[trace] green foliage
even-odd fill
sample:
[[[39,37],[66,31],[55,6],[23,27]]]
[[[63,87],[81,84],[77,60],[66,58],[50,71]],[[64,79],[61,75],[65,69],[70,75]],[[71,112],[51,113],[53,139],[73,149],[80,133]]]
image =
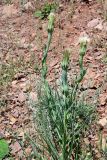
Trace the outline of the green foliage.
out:
[[[9,154],[9,148],[8,144],[4,139],[0,139],[0,160],[2,160],[5,156]]]
[[[15,75],[15,74],[20,73],[22,73],[26,71],[26,73],[28,68],[32,68],[32,70],[39,71],[39,66],[37,62],[37,57],[36,59],[35,55],[31,54],[29,58],[29,61],[25,61],[24,58],[24,56],[22,55],[17,58],[17,56],[15,60],[11,57],[9,57],[9,59],[5,62],[1,62],[0,67],[0,88],[2,88],[3,86],[3,88],[8,86],[8,85],[13,79]]]
[[[15,66],[11,60],[10,59],[9,63],[5,64],[7,63],[2,63],[0,67],[0,86],[6,86],[8,83],[9,82],[11,81],[16,72],[16,70]]]
[[[102,57],[102,62],[106,64],[107,64],[107,55],[104,55],[103,59]]]
[[[102,159],[100,160],[106,160],[107,158],[107,137],[104,137],[102,132],[100,128],[98,136],[99,140],[99,143],[97,147],[98,150],[101,155]]]
[[[40,19],[44,19],[48,17],[48,16],[51,12],[56,10],[58,6],[58,4],[56,3],[46,3],[42,8],[34,13],[35,18],[36,17],[39,17]]]
[[[85,55],[87,46],[87,41],[88,40],[84,39],[80,42],[80,50],[79,59],[80,73],[75,80],[75,82],[72,88],[69,84],[67,76],[69,63],[69,54],[70,54],[67,50],[63,52],[63,57],[61,65],[62,69],[62,71],[60,85],[57,89],[52,89],[47,80],[46,80],[48,68],[47,70],[47,64],[46,62],[51,41],[54,27],[54,15],[52,12],[49,17],[48,30],[48,40],[47,44],[44,49],[43,53],[42,66],[42,83],[40,89],[39,91],[38,89],[38,101],[36,105],[34,105],[36,111],[34,113],[36,127],[37,127],[39,142],[34,142],[34,141],[30,139],[31,141],[32,147],[34,151],[35,158],[39,160],[48,160],[49,156],[51,160],[68,160],[72,159],[77,160],[85,160],[83,159],[91,160],[91,154],[92,153],[88,154],[87,149],[85,155],[82,154],[82,139],[94,119],[94,111],[93,107],[91,107],[83,102],[79,101],[79,84],[83,79],[86,72],[83,65],[83,59]]]
[[[11,4],[12,2],[12,0],[0,0],[6,4]]]

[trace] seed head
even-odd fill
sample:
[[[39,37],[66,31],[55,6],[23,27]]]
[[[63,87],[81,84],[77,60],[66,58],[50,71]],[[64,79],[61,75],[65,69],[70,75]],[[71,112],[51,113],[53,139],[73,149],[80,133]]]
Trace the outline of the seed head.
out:
[[[52,12],[51,12],[48,18],[49,18],[48,27],[48,32],[53,32],[54,26],[55,14]]]

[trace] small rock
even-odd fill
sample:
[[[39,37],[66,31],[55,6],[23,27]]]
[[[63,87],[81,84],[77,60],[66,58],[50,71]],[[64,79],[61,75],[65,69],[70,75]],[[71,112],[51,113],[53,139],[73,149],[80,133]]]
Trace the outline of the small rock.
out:
[[[103,30],[103,26],[101,22],[100,24],[98,24],[95,28],[99,30]]]
[[[14,123],[18,120],[17,119],[10,115],[9,117],[10,123],[11,125],[16,124]]]
[[[16,130],[17,128],[18,130],[18,126],[14,124],[12,127],[12,128]]]
[[[52,77],[47,80],[50,82],[54,82],[55,79]]]
[[[16,86],[16,85],[18,81],[17,80],[13,80],[15,81],[12,81],[12,87]]]
[[[24,137],[24,132],[20,132],[21,133],[17,136],[21,137]]]
[[[19,86],[23,91],[24,92],[26,92],[26,82],[21,82],[20,81]]]
[[[26,155],[30,155],[32,150],[31,147],[29,147],[25,149],[25,152],[28,154]]]
[[[107,93],[102,93],[104,94],[100,94],[99,97],[99,101],[101,105],[105,105],[107,101]]]
[[[11,151],[12,149],[11,153],[14,154],[17,152],[19,152],[21,149],[21,147],[19,143],[18,142],[14,142],[16,143],[10,145]]]
[[[24,5],[23,9],[26,11],[32,11],[34,8],[31,2],[28,2]]]
[[[105,31],[107,31],[107,23],[106,21],[103,25],[104,32]]]
[[[54,65],[55,67],[58,63],[59,62],[55,59],[51,62],[50,67],[50,68],[54,68]]]
[[[23,150],[19,150],[21,151],[18,151],[18,156],[21,160],[23,156]]]
[[[10,133],[7,131],[5,131],[5,137],[8,138],[10,137]]]
[[[27,100],[26,99],[26,98],[23,92],[21,92],[18,97],[18,99],[21,103]]]
[[[19,111],[18,110],[14,110],[16,111],[12,112],[12,114],[14,118],[18,118],[19,116]]]
[[[25,78],[21,78],[20,82],[26,82],[27,79]]]
[[[87,27],[92,28],[96,27],[99,23],[99,19],[97,18],[92,20],[87,24]]]
[[[29,98],[31,99],[29,100],[36,101],[37,101],[38,97],[37,99],[37,94],[34,92],[30,92]]]
[[[93,79],[94,80],[95,75],[96,77],[96,72],[94,71],[90,68],[89,69],[88,67],[87,72],[85,76],[85,79],[90,80],[88,79]]]
[[[5,137],[4,133],[0,132],[0,139],[1,139]]]
[[[107,117],[103,117],[105,118],[100,119],[98,123],[99,124],[101,128],[107,127]]]
[[[14,77],[15,80],[19,80],[25,77],[24,73],[17,73]]]
[[[107,106],[104,108],[106,108],[105,111],[106,117],[107,115]]]
[[[26,38],[24,37],[22,37],[20,41],[19,40],[18,45],[19,49],[23,49],[24,48],[25,49],[29,47],[29,45],[26,41]]]
[[[59,63],[58,65],[57,63],[55,66],[55,69],[59,69],[60,67]]]

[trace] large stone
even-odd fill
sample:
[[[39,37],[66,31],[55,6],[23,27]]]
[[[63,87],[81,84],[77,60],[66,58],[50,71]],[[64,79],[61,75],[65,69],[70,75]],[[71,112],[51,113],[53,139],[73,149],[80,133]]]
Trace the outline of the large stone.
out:
[[[87,27],[92,28],[96,27],[100,22],[98,18],[91,20],[87,25]]]
[[[10,17],[14,15],[17,15],[18,11],[13,4],[11,5],[5,5],[3,8],[3,9],[2,13],[5,18],[8,17]]]

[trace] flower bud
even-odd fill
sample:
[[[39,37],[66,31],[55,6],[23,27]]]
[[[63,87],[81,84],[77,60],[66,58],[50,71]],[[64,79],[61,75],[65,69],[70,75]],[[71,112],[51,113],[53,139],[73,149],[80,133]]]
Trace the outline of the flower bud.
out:
[[[83,45],[86,45],[90,40],[88,36],[83,36],[79,38],[79,43]]]
[[[61,64],[63,69],[67,69],[69,64],[69,51],[67,50],[66,49],[63,53],[63,59]]]
[[[49,16],[48,19],[49,17],[48,28],[48,32],[53,32],[54,26],[55,15],[52,11],[52,14],[51,12]]]
[[[79,41],[80,45],[80,56],[84,57],[83,56],[85,55],[87,48],[87,43],[91,40],[87,37],[89,36],[82,36],[84,37],[80,37]]]

